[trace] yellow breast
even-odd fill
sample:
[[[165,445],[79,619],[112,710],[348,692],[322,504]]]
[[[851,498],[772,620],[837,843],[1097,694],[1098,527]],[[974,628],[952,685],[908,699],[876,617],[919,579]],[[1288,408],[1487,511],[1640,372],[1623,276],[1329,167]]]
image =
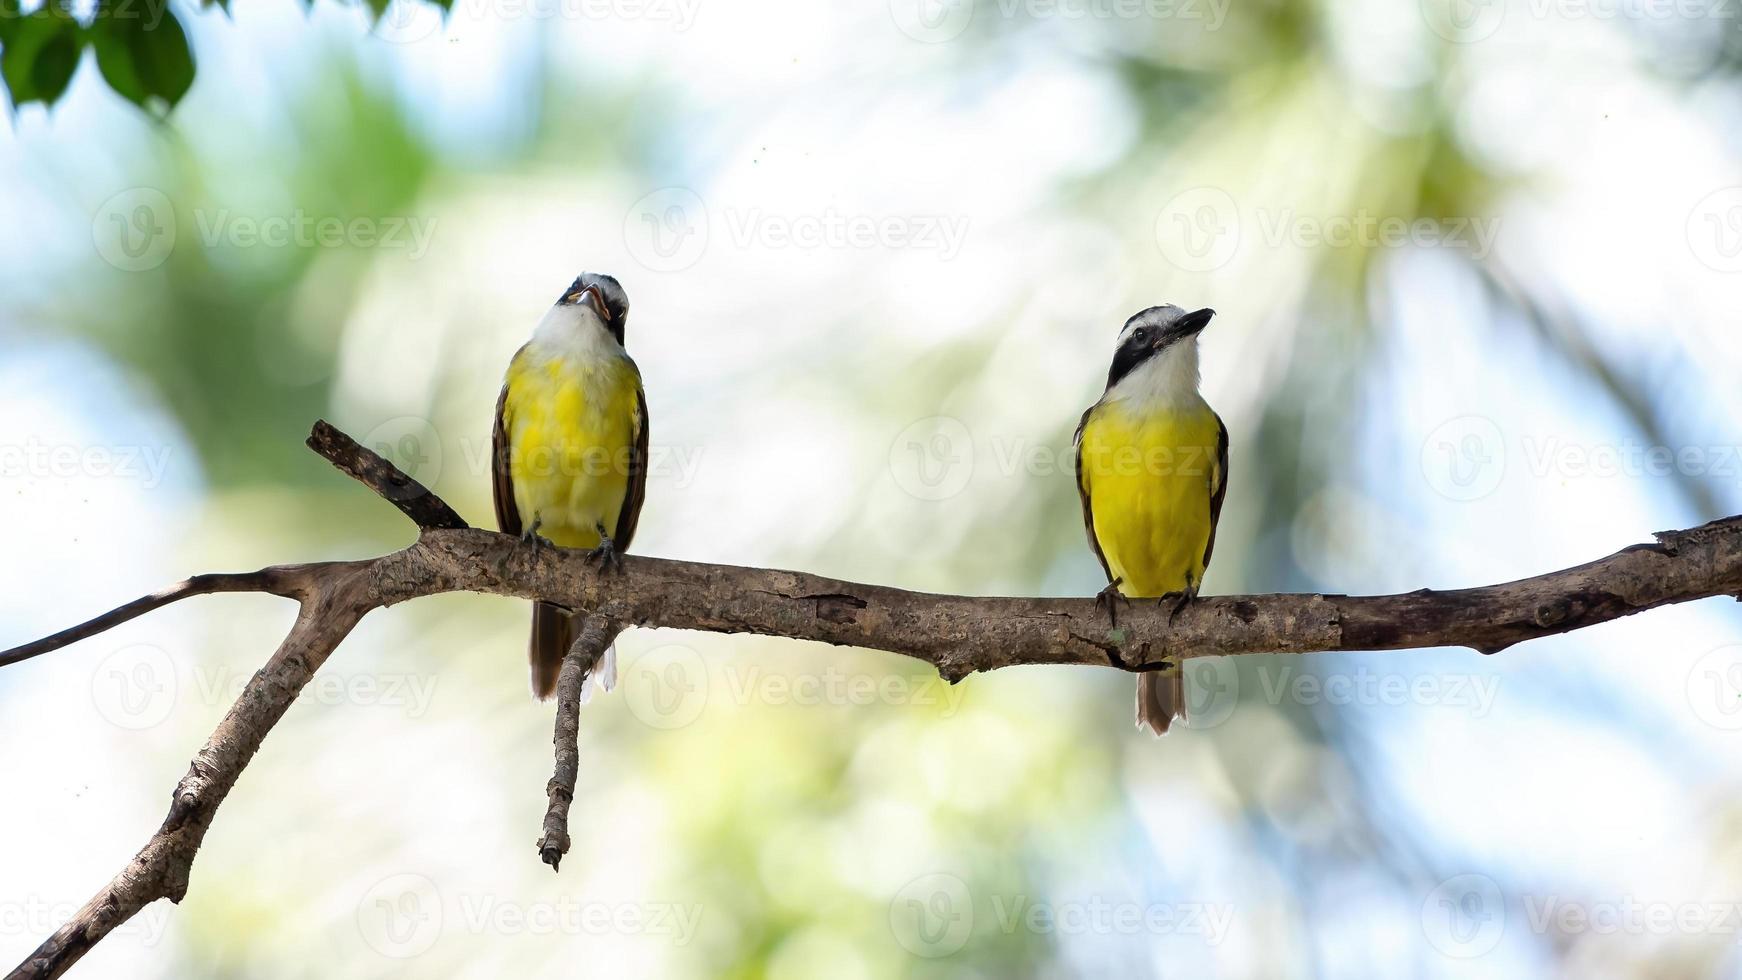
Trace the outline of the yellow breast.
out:
[[[504,410],[515,502],[524,527],[540,521],[540,535],[562,547],[589,548],[598,546],[597,524],[614,531],[627,494],[631,455],[642,423],[639,408],[640,378],[632,362],[619,356],[546,355],[529,346],[514,358],[507,371]]]
[[[1121,401],[1093,408],[1084,427],[1079,448],[1081,491],[1088,494],[1094,535],[1123,595],[1153,597],[1202,584],[1205,550],[1212,531],[1211,497],[1220,477],[1218,453],[1220,422],[1207,405],[1137,409]]]

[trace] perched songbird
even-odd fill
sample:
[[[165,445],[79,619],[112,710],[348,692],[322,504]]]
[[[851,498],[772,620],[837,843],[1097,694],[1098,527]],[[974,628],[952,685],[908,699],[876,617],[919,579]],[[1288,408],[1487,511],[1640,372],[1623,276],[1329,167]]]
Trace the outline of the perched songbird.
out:
[[[1176,612],[1197,595],[1214,547],[1216,528],[1225,494],[1228,458],[1228,433],[1221,420],[1200,395],[1198,337],[1215,313],[1208,308],[1189,313],[1172,305],[1149,308],[1128,319],[1120,334],[1103,396],[1084,413],[1076,431],[1077,481],[1088,538],[1110,582],[1100,597],[1112,617],[1115,603],[1137,597],[1160,598]],[[1182,672],[1175,667],[1138,675],[1137,723],[1165,735],[1172,720],[1187,714]]]
[[[536,548],[541,540],[563,547],[589,550],[594,558],[610,565],[631,543],[644,497],[648,448],[647,407],[639,371],[623,346],[629,301],[619,282],[609,275],[582,273],[538,323],[530,340],[512,357],[497,404],[493,435],[494,503],[500,531],[521,536]],[[578,630],[577,615],[553,603],[535,602],[529,652],[534,696],[544,700],[554,693],[561,663]],[[610,650],[595,673],[607,689],[615,678]]]

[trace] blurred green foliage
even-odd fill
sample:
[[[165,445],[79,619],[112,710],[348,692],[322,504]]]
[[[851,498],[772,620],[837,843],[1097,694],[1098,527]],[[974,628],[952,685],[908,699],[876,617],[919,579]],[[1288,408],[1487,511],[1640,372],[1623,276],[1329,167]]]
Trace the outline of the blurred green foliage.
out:
[[[51,108],[65,92],[88,48],[103,79],[114,92],[153,116],[167,117],[193,84],[197,68],[183,24],[167,0],[98,0],[92,12],[82,15],[76,0],[49,0],[26,14],[20,0],[0,0],[0,78],[15,109],[34,102]],[[391,0],[363,0],[376,20],[385,14]],[[228,10],[232,0],[199,0],[200,7]],[[426,0],[446,12],[454,0]]]

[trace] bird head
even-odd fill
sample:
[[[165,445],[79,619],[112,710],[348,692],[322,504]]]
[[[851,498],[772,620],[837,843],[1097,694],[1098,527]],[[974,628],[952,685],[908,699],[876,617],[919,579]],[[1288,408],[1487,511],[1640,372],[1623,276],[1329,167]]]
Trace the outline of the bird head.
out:
[[[605,274],[582,272],[556,302],[558,306],[575,306],[592,311],[620,345],[624,343],[626,322],[629,304],[625,291],[614,277]]]
[[[1158,376],[1190,375],[1192,386],[1196,384],[1196,338],[1216,314],[1209,308],[1188,312],[1175,305],[1162,305],[1143,310],[1127,320],[1120,333],[1108,378],[1109,389],[1147,365],[1153,369],[1178,366],[1181,372],[1161,371]]]

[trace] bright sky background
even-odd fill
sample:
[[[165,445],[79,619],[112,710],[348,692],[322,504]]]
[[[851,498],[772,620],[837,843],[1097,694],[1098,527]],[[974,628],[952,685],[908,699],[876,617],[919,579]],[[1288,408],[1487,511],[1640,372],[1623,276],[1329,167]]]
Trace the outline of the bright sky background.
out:
[[[1205,340],[1205,391],[1235,433],[1228,533],[1244,547],[1263,491],[1240,481],[1261,413],[1297,357],[1338,365],[1341,328],[1310,303],[1318,251],[1265,239],[1276,228],[1348,212],[1369,190],[1326,162],[1381,153],[1378,133],[1408,131],[1434,71],[1434,6],[1355,2],[1327,19],[1332,65],[1356,100],[1310,79],[1249,114],[1209,115],[1162,149],[1140,147],[1140,107],[1112,68],[1120,24],[1008,24],[991,46],[921,42],[903,0],[832,12],[825,4],[651,0],[599,16],[459,1],[445,28],[421,8],[396,13],[370,39],[358,13],[326,1],[238,0],[233,14],[194,17],[200,77],[169,134],[157,132],[83,70],[52,118],[30,108],[0,135],[0,646],[36,637],[196,571],[373,551],[403,539],[348,528],[309,537],[269,516],[293,490],[213,491],[174,416],[127,369],[53,322],[81,271],[112,277],[101,261],[106,204],[184,153],[228,218],[290,215],[299,206],[274,157],[320,137],[283,93],[307,89],[340,58],[395,92],[449,164],[407,218],[428,223],[424,247],[380,251],[342,324],[326,321],[318,259],[292,330],[259,357],[297,371],[297,347],[341,335],[328,417],[367,441],[438,448],[419,474],[479,522],[486,516],[488,412],[502,368],[548,301],[580,267],[616,271],[633,296],[630,345],[646,377],[656,442],[671,461],[654,477],[637,551],[741,564],[776,564],[915,587],[995,593],[1034,587],[999,560],[1072,510],[1034,502],[1067,480],[1069,427],[1096,392],[1122,318],[1153,302],[1219,311]],[[768,794],[767,823],[742,831],[759,898],[793,918],[770,974],[874,976],[951,964],[917,960],[889,940],[886,910],[931,872],[980,881],[951,821],[978,806],[1032,821],[1031,877],[1056,901],[1187,902],[1236,912],[1224,939],[1063,932],[1042,937],[1059,973],[1461,975],[1471,946],[1438,933],[1435,901],[1391,866],[1302,881],[1293,851],[1361,832],[1421,849],[1430,884],[1470,873],[1505,894],[1504,933],[1478,963],[1508,975],[1554,966],[1528,904],[1550,897],[1671,904],[1729,900],[1739,882],[1735,690],[1742,651],[1734,605],[1703,602],[1482,658],[1465,650],[1325,658],[1317,674],[1427,679],[1429,702],[1321,704],[1341,739],[1365,748],[1301,740],[1248,684],[1227,724],[1135,746],[1124,678],[1050,670],[971,679],[960,712],[944,720],[894,712],[865,734],[845,775],[808,770],[776,753],[794,738],[819,737],[852,709],[732,704],[720,692],[765,669],[811,677],[828,652],[738,639],[638,631],[621,641],[626,686],[587,712],[602,734],[580,843],[560,880],[527,859],[548,766],[548,717],[523,697],[521,609],[505,602],[433,600],[420,616],[377,613],[330,664],[338,704],[300,704],[243,780],[195,868],[184,908],[152,907],[137,934],[105,942],[79,975],[386,975],[401,967],[491,977],[583,953],[598,972],[699,974],[731,947],[734,910],[707,904],[702,942],[620,933],[564,936],[560,947],[473,924],[480,907],[580,898],[639,909],[685,902],[706,876],[739,873],[698,858],[701,828],[739,792]],[[1657,75],[1614,24],[1508,4],[1494,35],[1456,48],[1456,132],[1512,184],[1481,220],[1513,273],[1553,294],[1589,331],[1591,344],[1663,367],[1650,392],[1716,471],[1707,483],[1730,514],[1742,503],[1738,112],[1719,82],[1679,88]],[[1701,514],[1669,478],[1636,471],[1590,473],[1561,449],[1603,453],[1639,444],[1630,426],[1436,246],[1387,249],[1368,304],[1386,320],[1353,419],[1317,417],[1308,402],[1301,454],[1336,460],[1286,532],[1300,570],[1350,593],[1497,582],[1592,559]],[[0,960],[21,958],[68,908],[83,902],[161,820],[162,801],[239,684],[268,653],[290,611],[272,600],[222,597],[175,607],[62,653],[0,672]],[[1182,187],[1234,188],[1239,246],[1219,269],[1171,263],[1156,227]],[[566,129],[664,127],[602,156],[503,167],[542,112]],[[710,679],[707,713],[675,733],[639,724],[636,663]],[[929,501],[915,494],[905,448],[943,431],[974,462],[955,494]],[[440,939],[407,961],[369,918],[375,902],[440,904]],[[830,822],[804,822],[778,805],[788,784],[840,780]],[[895,229],[867,245],[794,246],[784,236],[848,222]],[[1045,572],[1052,591],[1087,594],[1099,573],[1085,548]],[[1011,514],[983,564],[950,562],[984,514]],[[1218,567],[1211,591],[1298,585],[1259,565]],[[1038,475],[1011,469],[1012,452],[1047,446],[1065,469]],[[824,867],[876,920],[829,905],[841,892],[804,891]],[[1590,968],[1621,939],[1585,934],[1574,963]],[[343,685],[387,679],[406,686],[393,705]],[[1031,797],[1033,772],[1056,767],[1060,799]],[[1154,161],[1123,172],[1105,200],[1097,176],[1128,158]],[[1735,937],[1651,936],[1638,952]],[[884,658],[843,658],[843,670],[879,673]],[[1106,829],[1106,843],[1082,850],[1081,834]]]

